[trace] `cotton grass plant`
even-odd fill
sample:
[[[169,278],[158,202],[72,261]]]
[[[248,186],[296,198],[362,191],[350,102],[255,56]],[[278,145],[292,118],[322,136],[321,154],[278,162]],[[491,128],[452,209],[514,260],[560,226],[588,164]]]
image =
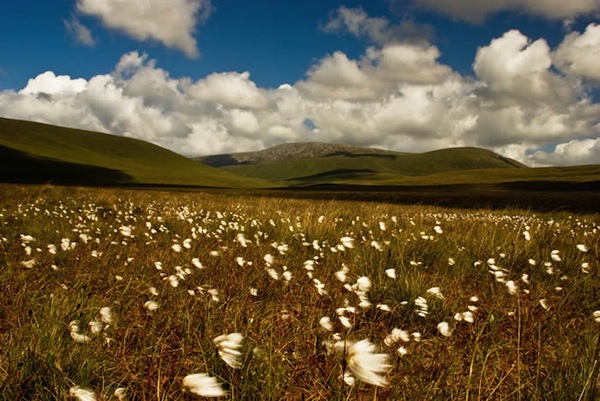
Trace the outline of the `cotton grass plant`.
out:
[[[597,359],[600,335],[599,221],[597,215],[541,214],[524,211],[457,210],[372,203],[277,199],[222,193],[198,193],[62,188],[43,186],[1,186],[0,191],[0,283],[4,290],[0,305],[0,398],[43,400],[89,397],[100,399],[183,400],[209,396],[235,400],[448,399],[594,399],[600,396]]]

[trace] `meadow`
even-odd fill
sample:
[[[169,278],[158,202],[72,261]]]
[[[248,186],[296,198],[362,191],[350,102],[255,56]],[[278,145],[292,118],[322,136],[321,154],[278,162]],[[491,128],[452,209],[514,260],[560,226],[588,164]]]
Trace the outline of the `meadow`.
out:
[[[0,400],[51,400],[193,400],[207,396],[238,400],[591,400],[600,397],[598,354],[600,346],[600,219],[597,214],[543,213],[524,210],[457,209],[372,202],[274,198],[230,193],[0,185],[0,333]]]

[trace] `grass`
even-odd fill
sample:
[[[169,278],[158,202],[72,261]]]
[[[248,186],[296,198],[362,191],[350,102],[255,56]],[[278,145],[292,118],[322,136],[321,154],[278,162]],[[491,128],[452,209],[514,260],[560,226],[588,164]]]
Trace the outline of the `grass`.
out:
[[[0,190],[0,284],[4,289],[0,310],[0,399],[61,400],[76,385],[93,390],[100,399],[113,399],[115,389],[125,386],[131,400],[183,400],[195,398],[182,390],[182,380],[187,374],[204,372],[217,379],[228,392],[227,399],[248,400],[304,399],[309,400],[373,399],[416,400],[458,399],[465,400],[521,399],[528,400],[598,399],[600,391],[597,363],[600,329],[592,314],[598,309],[600,232],[598,214],[537,213],[514,209],[500,211],[451,209],[366,202],[250,197],[232,193],[196,193],[1,185]],[[318,325],[324,315],[333,321],[334,331],[349,343],[368,338],[393,366],[385,376],[390,386],[376,387],[359,380],[351,387],[338,380],[344,366],[339,355],[329,349],[334,335]],[[234,331],[244,335],[240,369],[232,369],[219,357],[213,338]],[[360,276],[368,276],[373,285],[366,295],[372,306],[359,308],[360,295],[344,287],[334,274],[346,265],[348,285],[355,284]],[[88,325],[108,305],[116,319],[98,335],[92,335]],[[387,346],[385,340],[395,327],[420,335]],[[76,319],[91,342],[80,344],[71,339],[69,324]],[[354,306],[357,313],[344,312],[353,327],[342,327],[336,309]],[[417,316],[415,300],[421,296],[428,302],[428,314]],[[473,309],[474,323],[455,320],[455,315]],[[436,326],[443,321],[449,324],[451,336],[443,336]],[[151,314],[143,306],[151,299],[160,306]],[[354,248],[342,247],[341,237],[354,238]],[[325,284],[326,295],[318,293],[314,278]],[[306,260],[314,260],[314,270],[306,270]],[[428,289],[439,286],[443,299]],[[274,280],[266,269],[274,269],[280,278]],[[508,281],[515,283],[517,290],[510,294]],[[395,269],[396,278],[388,277],[387,269]],[[292,272],[289,281],[280,276],[286,271]],[[388,304],[390,312],[376,307]],[[191,261],[198,257],[201,269]],[[408,354],[396,352],[401,345]],[[31,269],[23,265],[34,259]]]
[[[216,187],[264,187],[270,185],[262,180],[245,179],[230,173],[206,166],[151,143],[131,138],[23,121],[0,118],[0,150],[10,151],[11,161],[7,161],[8,156],[4,155],[0,171],[3,180],[14,180],[19,177],[25,181],[38,179],[46,170],[55,171],[54,177],[48,177],[56,181],[85,185],[94,180],[101,180],[109,173],[122,175],[110,179],[106,184],[124,184],[185,185]],[[92,170],[89,174],[74,181],[74,172],[80,172],[85,169]],[[29,171],[31,164],[38,166],[34,171]]]
[[[520,170],[525,169],[524,165],[512,160],[504,158],[487,150],[475,148],[452,148],[418,154],[407,153],[403,154],[364,154],[356,155],[350,154],[304,159],[287,159],[274,163],[247,164],[223,167],[222,169],[233,172],[242,176],[267,179],[272,181],[302,182],[316,183],[321,182],[332,182],[330,176],[336,172],[371,171],[371,174],[365,174],[366,180],[378,180],[380,175],[394,177],[398,179],[409,177],[419,177],[442,172],[457,171],[479,169]],[[351,176],[344,182],[354,181],[355,177]],[[340,179],[345,179],[342,173]]]

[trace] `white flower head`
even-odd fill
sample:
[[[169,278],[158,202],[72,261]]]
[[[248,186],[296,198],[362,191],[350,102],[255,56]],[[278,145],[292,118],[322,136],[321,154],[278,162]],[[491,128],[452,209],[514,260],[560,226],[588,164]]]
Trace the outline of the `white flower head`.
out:
[[[437,328],[441,335],[442,334],[444,336],[449,337],[453,334],[452,333],[450,326],[447,322],[443,321],[439,323],[438,322]]]
[[[203,397],[217,397],[226,396],[227,392],[223,389],[221,384],[215,378],[203,373],[196,374],[191,374],[184,377],[183,382],[184,390],[196,395]]]
[[[74,386],[69,389],[69,394],[71,397],[75,397],[78,401],[96,401],[97,399],[95,392],[89,389],[83,388],[79,386]]]
[[[333,325],[330,318],[328,316],[324,316],[320,319],[319,323],[321,327],[322,328],[327,331],[333,331]]]
[[[394,268],[388,268],[390,269],[386,269],[385,272],[388,277],[394,279],[396,278],[396,272]]]
[[[346,352],[346,359],[348,368],[350,369],[355,378],[369,384],[377,386],[387,386],[388,382],[381,374],[387,373],[392,367],[389,363],[389,354],[379,354],[375,353],[375,345],[366,339],[348,345]]]
[[[241,359],[242,353],[238,350],[242,347],[243,335],[240,333],[235,332],[228,334],[220,335],[213,340],[218,349],[218,354],[228,366],[237,369],[241,368]]]

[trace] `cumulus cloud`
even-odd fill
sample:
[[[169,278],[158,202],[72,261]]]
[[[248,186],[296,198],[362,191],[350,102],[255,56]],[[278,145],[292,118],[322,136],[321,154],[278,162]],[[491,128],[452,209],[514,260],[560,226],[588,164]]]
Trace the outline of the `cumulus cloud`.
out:
[[[596,12],[600,9],[600,0],[572,0],[568,1],[560,0],[489,0],[485,1],[473,0],[455,0],[451,1],[443,0],[414,0],[414,4],[419,7],[436,11],[447,15],[454,19],[467,21],[473,23],[482,23],[488,15],[502,11],[515,11],[550,19],[571,19],[578,16],[590,14]],[[405,0],[392,0],[396,2]]]
[[[594,82],[600,85],[600,25],[594,24],[590,24],[583,34],[576,32],[569,33],[554,54],[554,62],[556,66],[566,73],[584,78]]]
[[[79,21],[76,17],[73,17],[69,20],[63,20],[65,27],[75,42],[83,45],[92,47],[95,46],[95,40],[92,35],[90,30]]]
[[[586,81],[592,79],[592,70],[559,61],[578,58],[570,50],[584,43],[590,53],[597,49],[593,26],[583,33],[567,35],[561,45],[554,50],[542,39],[533,40],[517,31],[509,31],[479,49],[473,61],[474,76],[463,76],[440,61],[440,50],[431,44],[399,41],[370,46],[360,57],[352,58],[342,52],[326,55],[312,66],[302,80],[273,89],[260,88],[247,72],[220,72],[196,79],[172,76],[147,55],[134,52],[123,55],[112,71],[86,80],[46,72],[30,80],[22,91],[0,91],[0,115],[129,136],[149,141],[186,155],[210,154],[254,150],[285,142],[308,141],[337,142],[407,151],[423,151],[452,146],[482,146],[530,164],[564,164],[597,162],[600,130],[600,105],[589,96]],[[547,148],[561,143],[551,152]]]
[[[181,50],[188,56],[194,58],[199,56],[196,40],[193,35],[197,24],[207,19],[212,9],[210,0],[77,0],[77,11],[83,14],[94,16],[99,18],[105,27],[121,31],[139,40],[157,40],[166,46]]]
[[[528,157],[532,165],[539,166],[564,165],[587,164],[598,164],[600,160],[600,138],[593,139],[589,139],[574,140],[557,145],[552,152],[539,151],[535,152]]]
[[[20,92],[21,94],[30,95],[41,94],[54,95],[64,93],[78,93],[86,89],[87,81],[84,79],[71,79],[71,77],[64,75],[56,76],[53,72],[49,71],[39,75],[35,78],[29,79],[27,85]]]

